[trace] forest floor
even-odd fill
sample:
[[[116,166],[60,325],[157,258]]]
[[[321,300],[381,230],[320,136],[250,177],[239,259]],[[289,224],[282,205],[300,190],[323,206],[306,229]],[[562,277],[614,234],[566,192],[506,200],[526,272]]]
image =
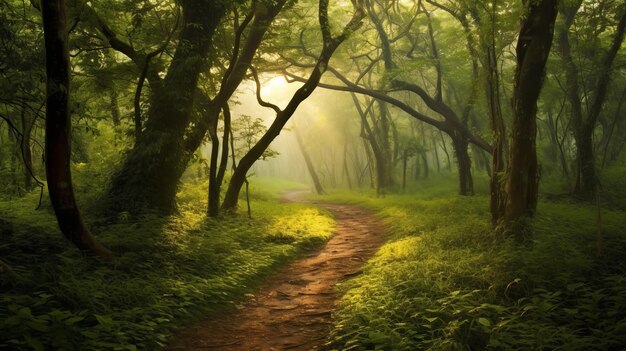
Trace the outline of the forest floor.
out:
[[[202,321],[174,336],[169,344],[169,350],[310,350],[324,344],[332,325],[331,317],[340,296],[335,287],[338,282],[360,274],[360,268],[386,241],[387,226],[372,211],[353,205],[315,202],[315,204],[330,211],[336,219],[335,235],[322,248],[288,265],[271,276],[261,285],[255,294],[249,294],[249,299],[238,306],[236,310],[227,310],[207,320]],[[282,200],[290,202],[302,202],[303,191],[285,193]]]

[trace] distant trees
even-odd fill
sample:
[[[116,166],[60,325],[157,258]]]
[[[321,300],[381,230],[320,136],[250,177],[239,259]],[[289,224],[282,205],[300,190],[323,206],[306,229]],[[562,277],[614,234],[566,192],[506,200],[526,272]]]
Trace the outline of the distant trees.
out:
[[[562,2],[560,6],[561,17],[557,27],[557,44],[565,78],[563,87],[569,108],[574,138],[576,143],[575,192],[583,198],[590,199],[595,193],[598,182],[596,171],[596,152],[593,140],[593,135],[601,115],[610,84],[615,60],[623,42],[626,29],[626,7],[603,3],[598,7],[578,0],[571,2]],[[582,30],[590,33],[571,33],[574,21],[586,24]],[[608,136],[610,128],[606,118],[602,118],[603,134]],[[571,38],[574,34],[579,46],[579,58],[573,48]],[[602,47],[602,42],[598,42],[600,34],[609,38],[606,47]],[[586,68],[579,67],[579,59],[591,66]],[[615,25],[614,31],[607,29]]]
[[[383,189],[391,185],[390,179],[399,160],[390,146],[397,142],[397,137],[392,135],[393,123],[387,115],[389,106],[393,106],[407,113],[412,117],[441,131],[450,137],[456,157],[459,177],[459,194],[471,196],[474,192],[471,168],[472,164],[467,148],[471,142],[489,153],[493,149],[481,136],[471,131],[468,123],[475,103],[474,88],[470,89],[469,97],[458,112],[451,106],[452,94],[444,94],[445,83],[452,89],[452,79],[445,81],[444,68],[439,56],[439,48],[429,12],[421,2],[410,5],[400,4],[395,1],[366,1],[366,7],[369,20],[379,42],[378,46],[368,45],[369,52],[364,52],[361,46],[350,53],[352,62],[351,67],[357,67],[346,74],[341,73],[339,67],[330,67],[331,71],[343,85],[321,84],[324,88],[350,92],[368,96],[377,100],[380,106],[377,110],[368,103],[364,109],[356,99],[355,105],[376,163],[377,189]],[[426,31],[419,40],[416,36],[416,21],[421,14],[423,18],[422,28]],[[421,52],[426,69],[416,70],[416,52]],[[415,106],[414,97],[419,99],[426,112]],[[366,115],[376,115],[373,127],[367,120]],[[302,81],[302,79],[289,72],[284,72],[291,78]],[[409,98],[400,98],[400,91],[408,94]],[[378,80],[382,83],[374,87],[370,82]],[[426,113],[434,113],[441,118],[431,117]],[[426,71],[432,72],[433,76],[426,78]],[[295,66],[303,65],[290,61]],[[422,85],[416,82],[421,79]]]
[[[38,179],[41,169],[37,163],[36,151],[40,151],[36,136],[42,126],[44,92],[43,43],[36,35],[41,30],[37,21],[39,17],[28,11],[17,11],[12,2],[0,8],[0,45],[0,124],[3,128],[0,134],[0,184],[1,192],[24,195],[37,186],[44,187]]]

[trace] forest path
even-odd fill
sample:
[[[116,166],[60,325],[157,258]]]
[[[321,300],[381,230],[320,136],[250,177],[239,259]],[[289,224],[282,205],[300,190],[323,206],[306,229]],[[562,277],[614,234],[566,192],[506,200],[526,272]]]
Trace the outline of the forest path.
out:
[[[168,350],[221,350],[256,351],[285,350],[289,351],[312,350],[324,344],[332,325],[331,317],[339,297],[334,287],[338,282],[359,274],[361,266],[370,258],[386,240],[386,226],[373,212],[354,205],[328,203],[324,202],[310,202],[329,211],[334,215],[336,222],[335,233],[325,246],[293,262],[266,279],[251,299],[242,303],[236,311],[229,310],[176,335],[169,344]],[[302,202],[303,191],[285,193],[282,199],[288,202]]]

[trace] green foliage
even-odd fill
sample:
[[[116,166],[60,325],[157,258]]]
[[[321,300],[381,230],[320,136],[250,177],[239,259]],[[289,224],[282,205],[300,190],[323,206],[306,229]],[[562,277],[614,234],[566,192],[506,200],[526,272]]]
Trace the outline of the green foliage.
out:
[[[419,196],[396,195],[379,200],[361,195],[335,193],[333,199],[346,198],[377,210],[386,218],[392,230],[392,238],[365,267],[364,274],[341,285],[344,295],[335,318],[336,323],[327,350],[517,350],[521,349],[580,350],[617,350],[625,345],[626,309],[626,279],[622,259],[626,244],[622,228],[626,218],[623,212],[603,211],[606,247],[602,263],[595,259],[595,209],[591,206],[577,203],[541,202],[535,221],[535,244],[531,247],[520,247],[513,243],[500,241],[489,228],[486,197],[465,198],[451,195],[433,199],[431,192],[439,192],[436,184],[430,189],[424,189]]]
[[[234,133],[234,140],[236,144],[236,155],[239,157],[243,157],[258,141],[266,132],[268,128],[263,124],[263,119],[259,118],[254,119],[248,115],[243,115],[234,121],[232,126]],[[264,160],[278,156],[278,152],[269,148],[264,151],[261,157],[262,160]]]
[[[600,196],[603,203],[613,209],[626,210],[626,162],[620,162],[620,163],[603,171],[601,177],[601,183]]]
[[[49,210],[33,211],[34,194],[16,201],[0,203],[0,213],[13,224],[15,232],[0,245],[3,268],[0,272],[0,349],[25,350],[61,349],[66,350],[153,350],[161,348],[173,330],[221,309],[231,307],[265,275],[282,262],[294,257],[300,252],[328,239],[334,224],[326,213],[317,211],[310,206],[294,204],[278,204],[275,193],[252,192],[252,207],[256,208],[254,218],[233,217],[216,220],[205,218],[206,198],[206,183],[185,183],[179,193],[180,213],[167,218],[146,215],[138,221],[130,221],[121,215],[118,223],[94,228],[100,240],[117,254],[111,262],[104,262],[92,257],[85,257],[63,239]],[[273,240],[279,234],[294,240]],[[88,213],[88,223],[97,223]]]
[[[326,214],[321,213],[320,210],[306,207],[291,215],[277,218],[270,226],[267,233],[267,241],[278,243],[285,243],[297,245],[302,245],[306,247],[315,247],[329,239],[332,234],[333,224],[333,220]]]

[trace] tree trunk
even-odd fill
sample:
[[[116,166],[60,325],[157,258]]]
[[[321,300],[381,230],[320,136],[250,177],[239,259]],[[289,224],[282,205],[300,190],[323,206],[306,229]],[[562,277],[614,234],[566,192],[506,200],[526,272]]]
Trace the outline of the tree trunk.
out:
[[[223,109],[224,119],[224,127],[222,141],[222,152],[220,162],[220,164],[217,175],[217,184],[219,184],[221,188],[225,174],[228,162],[228,157],[230,152],[229,143],[231,143],[231,137],[232,131],[231,122],[232,118],[229,105],[225,104]],[[221,189],[219,194],[221,195]],[[234,153],[234,149],[232,152]]]
[[[426,146],[427,141],[424,128],[423,122],[420,126],[421,135],[422,151],[420,154],[424,168],[424,179],[427,179],[429,176],[429,165],[428,161],[427,144]]]
[[[80,250],[89,250],[96,254],[105,257],[111,256],[111,252],[95,240],[86,226],[77,206],[73,190],[70,167],[71,141],[71,121],[68,108],[70,85],[70,78],[68,40],[64,0],[48,0],[41,3],[41,10],[43,19],[46,59],[46,127],[45,148],[46,172],[50,199],[60,228],[64,235],[76,245]]]
[[[451,135],[453,142],[454,149],[457,160],[457,165],[459,173],[459,194],[463,196],[470,196],[474,195],[474,187],[471,169],[471,160],[468,151],[469,142],[467,138],[461,135]]]
[[[344,142],[343,166],[344,170],[344,172],[348,185],[348,186],[351,191],[353,187],[348,164],[348,144]]]
[[[176,51],[164,80],[162,89],[154,90],[144,129],[125,159],[121,167],[114,175],[108,189],[109,208],[117,212],[126,211],[133,213],[143,210],[153,210],[163,213],[168,213],[175,208],[175,199],[178,183],[194,151],[186,148],[183,140],[191,118],[199,75],[207,66],[206,58],[211,47],[212,36],[226,10],[224,3],[205,0],[183,2],[183,23]]]
[[[510,140],[508,169],[505,184],[506,198],[504,212],[504,221],[505,233],[520,241],[526,240],[530,234],[524,219],[533,215],[536,209],[538,192],[538,168],[536,150],[536,135],[537,131],[536,122],[537,104],[545,74],[545,67],[552,43],[554,25],[557,13],[556,6],[556,0],[541,0],[527,5],[530,13],[522,21],[517,47],[517,64],[512,102],[513,120],[512,132]]]
[[[610,126],[603,128],[603,142],[600,144],[603,145],[602,169],[606,166],[607,158],[609,154],[609,150],[611,147],[611,141],[616,129],[620,121],[621,117],[621,112],[623,104],[626,98],[626,86],[622,93],[616,110],[614,114],[613,120]]]
[[[423,174],[424,179],[428,179],[429,175],[429,166],[427,157],[427,153],[425,151],[421,153],[420,156],[421,157],[424,171],[424,176]]]
[[[595,161],[593,149],[593,128],[582,128],[579,130],[575,131],[576,146],[577,174],[575,193],[579,196],[587,200],[592,200],[596,188],[597,176],[595,168]]]
[[[576,14],[581,5],[582,1],[578,1],[573,4],[568,5],[564,3],[561,9],[563,13],[563,22],[559,28],[559,46],[564,67],[565,67],[567,96],[572,108],[572,119],[577,150],[576,155],[577,160],[576,165],[577,170],[575,192],[578,196],[591,201],[595,194],[597,183],[596,167],[593,146],[593,131],[603,107],[611,77],[614,60],[621,47],[626,31],[626,10],[622,14],[610,47],[606,54],[598,64],[599,71],[594,79],[594,85],[591,91],[593,95],[589,100],[587,114],[583,116],[578,78],[578,71],[571,53],[571,48],[569,40],[569,29],[572,25]]]
[[[367,159],[367,163],[365,168],[364,171],[366,170],[369,174],[370,186],[371,189],[375,189],[375,177],[373,167],[374,169],[373,163],[374,165],[372,153],[370,146],[367,141],[366,138],[363,138],[363,144]]]
[[[220,143],[217,132],[218,119],[214,118],[211,122],[212,125],[208,128],[211,141],[211,152],[209,164],[208,206],[207,213],[209,217],[217,217],[219,213],[220,187],[217,180],[219,151]]]
[[[443,149],[445,156],[446,154],[447,166],[448,172],[451,172],[452,170],[450,154],[447,147],[443,134],[440,130],[439,132],[441,139],[442,145],[442,149]]]
[[[393,175],[393,154],[390,141],[390,124],[388,108],[384,102],[379,101],[380,123],[379,137],[381,148],[381,161],[380,163],[383,168],[381,175],[383,194],[389,186],[393,186],[395,182]]]
[[[283,110],[274,105],[268,104],[263,101],[257,96],[259,102],[274,109],[276,113],[276,118],[266,132],[241,160],[231,179],[222,205],[222,209],[235,210],[237,206],[239,194],[246,178],[247,172],[262,155],[272,142],[279,134],[302,102],[308,98],[318,86],[332,56],[341,43],[346,40],[348,36],[361,26],[364,13],[359,3],[353,2],[354,12],[352,19],[345,26],[341,34],[336,37],[332,37],[328,14],[328,0],[319,0],[319,19],[323,42],[322,50],[314,67],[311,74],[303,86],[296,91],[287,105]]]
[[[24,181],[25,191],[28,192],[33,189],[33,178],[34,174],[30,174],[34,171],[32,159],[32,151],[30,146],[33,122],[29,120],[26,116],[25,108],[22,108],[21,114],[22,136],[20,146],[22,158],[24,166]]]
[[[500,81],[497,57],[495,46],[495,33],[491,32],[490,43],[486,45],[487,57],[485,61],[484,68],[487,73],[486,87],[487,89],[487,101],[489,110],[490,124],[493,136],[492,169],[490,180],[490,209],[492,225],[496,225],[504,215],[505,192],[504,187],[505,159],[505,143],[506,131],[502,112],[500,88]]]
[[[386,161],[384,149],[379,142],[380,138],[377,138],[378,130],[374,131],[370,124],[367,117],[368,110],[371,114],[371,103],[365,111],[364,111],[355,93],[350,93],[358,113],[361,119],[361,136],[365,143],[366,150],[370,159],[373,159],[376,176],[372,176],[372,184],[375,179],[375,185],[377,196],[384,196],[386,189],[389,184],[387,175],[388,169],[388,162]]]
[[[577,152],[580,182],[576,183],[580,186],[577,190],[579,194],[586,198],[594,199],[598,181],[596,170],[595,158],[593,144],[593,132],[596,126],[599,116],[602,111],[611,79],[611,75],[613,67],[613,63],[623,43],[626,32],[626,11],[623,11],[610,47],[605,56],[600,63],[600,71],[597,78],[594,92],[595,94],[588,111],[588,115],[582,126],[581,130],[574,134],[578,135],[577,146],[581,150]]]
[[[20,153],[20,139],[18,131],[8,128],[8,140],[12,143],[14,147],[11,151],[11,155],[9,165],[10,169],[12,192],[21,195],[21,191],[20,182],[18,177]]]
[[[298,145],[300,149],[310,175],[315,187],[317,194],[321,195],[325,194],[323,187],[315,170],[315,167],[307,151],[301,136],[298,129],[294,126],[293,128],[296,138]]]
[[[116,87],[112,87],[109,93],[109,99],[111,112],[112,122],[115,127],[119,127],[121,123],[121,115],[119,107],[118,98],[118,94],[115,88]]]
[[[406,190],[406,177],[407,169],[408,153],[408,149],[405,149],[403,153],[403,168],[402,189],[405,190]]]
[[[439,156],[438,147],[436,140],[437,139],[433,136],[431,140],[432,140],[435,162],[436,160],[437,173],[441,173],[441,168]]]

